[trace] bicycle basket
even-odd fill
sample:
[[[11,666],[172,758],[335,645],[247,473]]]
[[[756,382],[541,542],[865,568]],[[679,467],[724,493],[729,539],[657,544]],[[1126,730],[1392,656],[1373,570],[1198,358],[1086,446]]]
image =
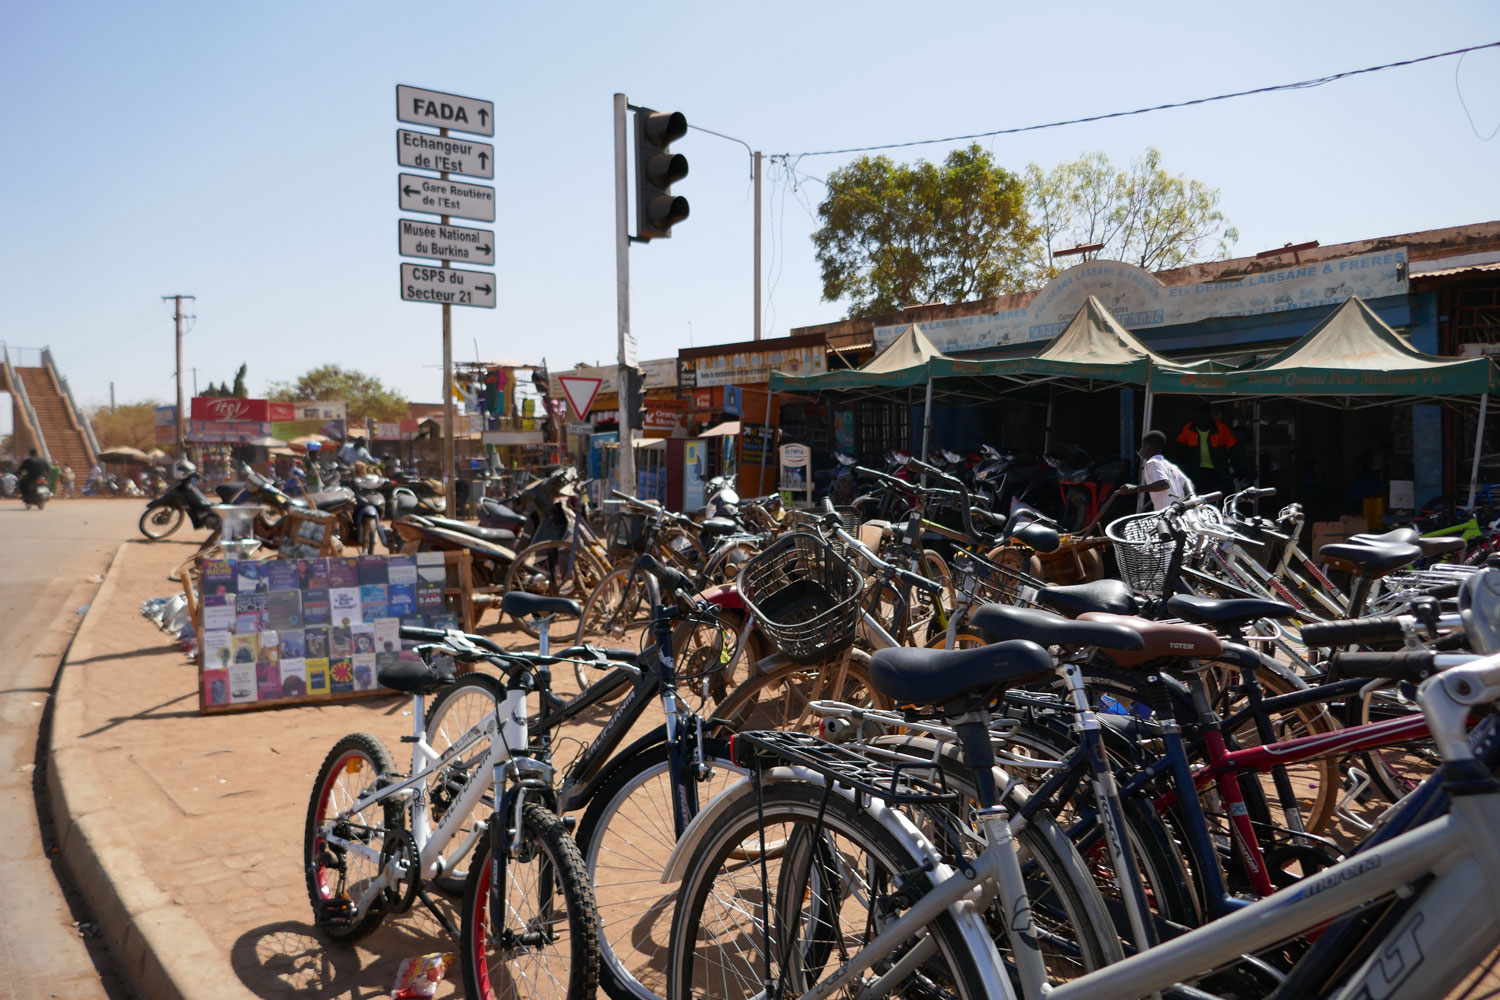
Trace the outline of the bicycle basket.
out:
[[[845,558],[815,534],[795,532],[783,536],[744,564],[736,579],[743,598],[765,632],[788,659],[799,664],[813,664],[847,649],[853,643],[864,576]]]
[[[1153,597],[1160,596],[1164,585],[1166,572],[1173,549],[1173,541],[1159,537],[1160,516],[1156,511],[1122,517],[1106,526],[1106,536],[1111,540],[1122,578],[1135,592]]]
[[[613,520],[607,538],[608,549],[612,552],[629,552],[637,554],[645,553],[646,545],[646,530],[648,515],[629,511],[622,511]]]

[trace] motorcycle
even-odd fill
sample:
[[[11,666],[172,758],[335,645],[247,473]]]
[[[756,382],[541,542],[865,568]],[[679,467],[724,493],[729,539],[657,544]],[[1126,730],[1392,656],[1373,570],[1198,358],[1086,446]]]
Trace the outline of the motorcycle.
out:
[[[175,465],[173,471],[176,478],[161,495],[148,502],[138,524],[140,532],[149,540],[158,540],[173,534],[185,521],[190,521],[194,529],[218,530],[220,523],[217,513],[212,510],[213,503],[204,494],[199,485],[201,478],[194,463],[184,460]]]
[[[52,498],[53,494],[46,484],[45,480],[39,478],[29,482],[20,492],[26,510],[34,507],[40,510],[44,508],[48,500]]]
[[[382,512],[388,508],[388,490],[392,489],[391,482],[379,474],[367,474],[352,477],[350,481],[357,506],[354,523],[355,527],[355,539],[361,551],[367,554],[374,554],[377,539],[383,547],[388,547],[386,532],[381,520]]]
[[[1047,456],[1046,460],[1056,471],[1059,489],[1063,502],[1063,515],[1059,520],[1064,529],[1071,532],[1080,530],[1095,520],[1101,505],[1117,487],[1125,482],[1130,470],[1130,464],[1122,459],[1096,460],[1084,449],[1075,447],[1063,455]]]

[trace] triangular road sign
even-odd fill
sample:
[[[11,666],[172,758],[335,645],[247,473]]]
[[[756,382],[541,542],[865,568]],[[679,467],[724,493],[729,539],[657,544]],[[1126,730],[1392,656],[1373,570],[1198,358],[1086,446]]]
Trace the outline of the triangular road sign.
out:
[[[566,375],[553,376],[561,387],[562,391],[578,420],[582,420],[586,418],[604,380],[602,378]]]

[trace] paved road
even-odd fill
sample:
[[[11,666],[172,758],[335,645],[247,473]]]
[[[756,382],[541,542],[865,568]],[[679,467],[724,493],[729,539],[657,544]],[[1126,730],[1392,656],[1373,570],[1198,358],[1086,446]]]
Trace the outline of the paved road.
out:
[[[52,842],[49,825],[38,821],[33,783],[37,767],[46,765],[37,756],[38,729],[57,667],[79,619],[75,609],[88,603],[98,586],[97,579],[120,542],[136,533],[141,501],[85,500],[55,502],[42,511],[25,511],[18,501],[0,501],[0,651],[0,809],[0,862],[5,870],[6,904],[0,911],[0,997],[22,999],[61,997],[95,1000],[125,995],[108,971],[108,953],[96,944],[88,947],[74,924],[88,915],[71,911],[46,853]]]

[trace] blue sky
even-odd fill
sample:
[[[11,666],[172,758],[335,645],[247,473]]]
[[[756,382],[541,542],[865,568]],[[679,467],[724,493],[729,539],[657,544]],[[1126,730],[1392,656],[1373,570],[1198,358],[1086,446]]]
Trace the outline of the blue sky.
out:
[[[330,360],[372,372],[417,399],[439,398],[440,309],[399,301],[394,96],[397,82],[491,99],[497,103],[497,310],[454,309],[455,356],[568,364],[613,359],[615,333],[611,95],[686,114],[690,122],[733,135],[770,154],[944,136],[1087,115],[1295,80],[1500,39],[1500,3],[1105,4],[895,3],[830,4],[166,3],[11,4],[0,45],[7,142],[0,163],[9,211],[0,257],[5,313],[0,339],[25,347],[50,344],[85,403],[107,401],[111,379],[121,402],[172,396],[171,292],[196,294],[185,364],[218,381],[248,360],[252,391]],[[1013,170],[1102,148],[1120,165],[1156,144],[1167,168],[1221,188],[1224,211],[1241,232],[1237,255],[1312,238],[1328,243],[1500,218],[1500,138],[1481,142],[1465,117],[1460,92],[1483,135],[1500,125],[1500,49],[1467,56],[1456,82],[1453,58],[1300,91],[984,141]],[[695,132],[676,146],[691,159],[691,175],[677,187],[693,208],[672,239],[632,249],[633,324],[643,358],[750,337],[752,209],[748,158],[742,146]],[[821,177],[850,157],[800,159],[794,187],[786,171],[768,170],[764,199],[766,335],[841,317],[844,304],[824,302],[810,240]],[[941,158],[950,146],[893,151],[896,159]]]

